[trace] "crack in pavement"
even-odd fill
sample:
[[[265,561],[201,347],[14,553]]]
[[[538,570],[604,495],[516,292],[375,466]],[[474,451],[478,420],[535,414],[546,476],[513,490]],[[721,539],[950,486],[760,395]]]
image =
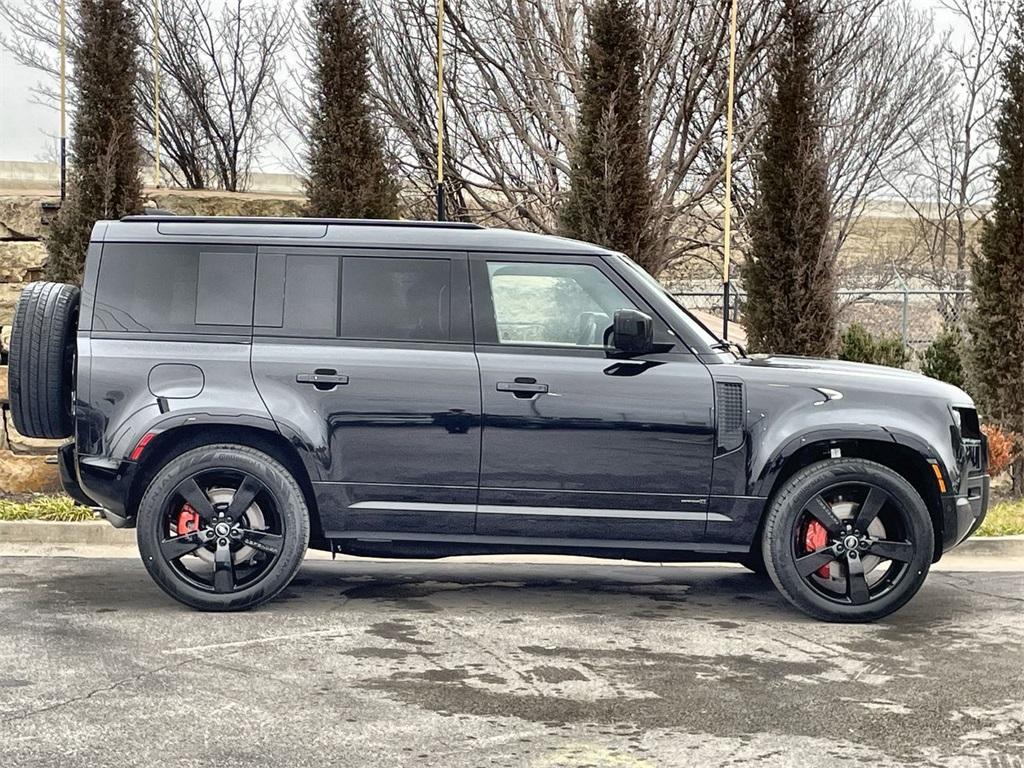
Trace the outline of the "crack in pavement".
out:
[[[6,723],[26,719],[85,701],[101,693],[108,692],[129,684],[136,683],[148,677],[169,669],[181,667],[194,662],[194,658],[167,664],[143,671],[133,676],[114,681],[108,685],[98,687],[90,690],[83,695],[73,697],[42,707],[22,712],[9,713],[0,718],[0,723]]]

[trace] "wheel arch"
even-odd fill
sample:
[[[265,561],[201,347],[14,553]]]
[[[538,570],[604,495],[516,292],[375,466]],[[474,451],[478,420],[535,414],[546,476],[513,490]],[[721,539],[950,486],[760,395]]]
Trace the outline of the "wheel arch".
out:
[[[185,424],[168,429],[157,434],[146,445],[129,489],[125,510],[128,516],[134,518],[143,495],[159,470],[173,458],[195,448],[220,443],[243,445],[263,451],[286,467],[295,478],[303,492],[310,515],[310,540],[320,545],[324,540],[316,498],[308,471],[297,449],[279,432],[247,425]]]
[[[908,481],[924,501],[932,520],[935,537],[935,560],[941,555],[944,523],[942,499],[933,465],[938,465],[945,483],[950,483],[949,475],[941,461],[925,448],[899,439],[887,432],[883,432],[877,436],[852,438],[824,437],[817,439],[802,438],[799,446],[788,452],[781,452],[775,462],[771,462],[766,466],[772,470],[761,477],[761,486],[766,493],[767,499],[754,540],[759,543],[767,515],[775,497],[789,479],[802,469],[812,464],[832,458],[835,450],[844,458],[857,458],[875,462],[892,470]]]

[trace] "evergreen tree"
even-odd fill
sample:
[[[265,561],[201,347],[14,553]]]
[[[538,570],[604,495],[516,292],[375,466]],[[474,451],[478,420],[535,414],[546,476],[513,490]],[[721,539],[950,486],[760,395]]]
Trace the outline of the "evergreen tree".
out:
[[[746,324],[749,343],[752,351],[830,357],[836,350],[836,315],[834,261],[829,243],[830,221],[826,163],[822,149],[821,112],[813,68],[818,42],[818,14],[807,0],[783,0],[781,43],[772,63],[774,89],[767,106],[767,123],[755,172],[758,197],[749,222],[751,244],[743,275],[748,294]]]
[[[141,184],[139,173],[142,155],[136,132],[135,88],[138,78],[138,23],[130,4],[122,0],[80,0],[81,38],[71,52],[73,66],[72,75],[78,96],[71,142],[68,196],[52,225],[47,245],[49,254],[46,272],[48,279],[64,282],[80,282],[91,231],[97,219],[116,219],[141,209]]]
[[[308,11],[313,33],[312,70],[314,108],[310,123],[309,174],[307,185],[307,212],[313,216],[363,218],[393,218],[397,215],[399,187],[386,160],[381,131],[372,118],[370,106],[369,54],[365,30],[368,23],[359,0],[311,0]]]
[[[995,126],[998,156],[995,168],[995,190],[991,209],[984,222],[978,254],[972,264],[974,307],[969,317],[969,326],[972,336],[969,358],[975,393],[986,420],[1014,433],[1024,434],[1024,271],[1024,119],[1024,9],[1017,9],[1012,38],[1002,63],[1004,95]],[[1018,460],[1014,475],[1015,485],[1020,486],[1021,468]]]
[[[653,192],[648,172],[648,157],[643,121],[640,79],[643,51],[635,0],[599,0],[589,13],[589,37],[580,95],[576,145],[571,157],[570,192],[560,213],[562,234],[591,242],[626,253],[649,271],[656,271],[659,265],[651,246],[653,226]]]

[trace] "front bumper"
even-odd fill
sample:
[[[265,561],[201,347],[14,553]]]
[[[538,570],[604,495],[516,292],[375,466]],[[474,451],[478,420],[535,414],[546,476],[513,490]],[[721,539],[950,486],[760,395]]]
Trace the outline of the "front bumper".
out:
[[[988,474],[988,447],[985,435],[973,439],[961,438],[958,454],[959,468],[959,480],[954,492],[943,499],[943,509],[942,552],[949,551],[971,536],[983,523],[989,507],[990,489],[990,478]]]
[[[973,534],[983,523],[989,507],[990,478],[987,474],[968,478],[968,495],[957,497],[958,523],[958,530],[962,530],[963,526],[967,525],[967,530],[959,540],[958,544]]]

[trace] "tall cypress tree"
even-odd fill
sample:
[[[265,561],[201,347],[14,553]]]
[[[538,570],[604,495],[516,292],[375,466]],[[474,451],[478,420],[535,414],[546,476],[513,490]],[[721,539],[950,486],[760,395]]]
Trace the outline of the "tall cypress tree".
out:
[[[367,218],[394,218],[397,214],[399,189],[386,160],[382,135],[371,114],[368,46],[364,30],[368,23],[359,0],[311,0],[308,9],[313,35],[313,112],[310,123],[309,169],[307,211],[312,216]]]
[[[972,263],[974,309],[969,316],[969,326],[972,336],[969,358],[975,392],[986,419],[1012,431],[1024,434],[1024,266],[1024,9],[1018,8],[1011,41],[1002,65],[1005,92],[995,127],[998,156],[995,168],[995,188],[991,211],[984,221],[979,253]],[[1015,483],[1020,491],[1021,469],[1019,461],[1014,474]]]
[[[142,155],[136,132],[135,84],[138,78],[138,24],[132,8],[123,0],[80,0],[81,38],[71,52],[73,65],[72,76],[79,97],[73,121],[68,196],[52,225],[47,245],[49,256],[46,272],[49,279],[66,282],[80,282],[91,230],[97,220],[118,218],[141,209],[141,184],[139,173]]]
[[[635,0],[599,0],[589,13],[589,38],[580,94],[576,145],[571,156],[570,193],[560,213],[562,234],[589,241],[626,253],[651,272],[661,267],[652,252],[653,192],[649,176],[647,148],[644,130],[640,82],[643,51]]]
[[[742,278],[748,291],[746,322],[749,343],[752,351],[817,356],[833,355],[836,343],[836,316],[834,258],[829,243],[830,221],[827,167],[822,148],[822,119],[812,64],[818,38],[818,15],[807,0],[784,0],[782,32],[772,66],[774,90],[767,104],[767,123],[754,173],[759,196],[749,219],[750,247]]]

